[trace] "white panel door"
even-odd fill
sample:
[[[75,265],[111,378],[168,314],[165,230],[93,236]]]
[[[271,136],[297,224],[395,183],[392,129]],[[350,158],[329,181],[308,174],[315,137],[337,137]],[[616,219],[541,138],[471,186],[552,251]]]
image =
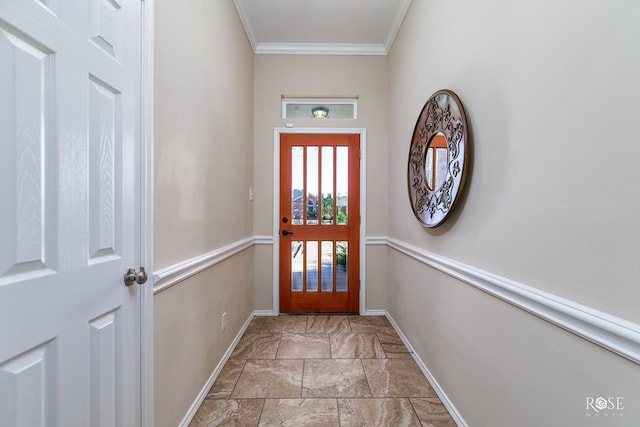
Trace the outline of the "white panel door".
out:
[[[140,173],[140,0],[0,0],[0,426],[135,426],[140,424],[140,321],[141,288],[123,285],[124,271],[140,263]]]

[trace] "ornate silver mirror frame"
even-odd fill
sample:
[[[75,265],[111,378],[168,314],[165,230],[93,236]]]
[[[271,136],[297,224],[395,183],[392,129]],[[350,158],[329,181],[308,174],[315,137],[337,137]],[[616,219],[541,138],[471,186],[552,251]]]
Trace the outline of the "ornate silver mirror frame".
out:
[[[408,188],[412,209],[417,219],[426,227],[435,227],[442,224],[452,210],[464,184],[467,168],[468,138],[466,118],[462,104],[454,92],[447,90],[439,90],[431,96],[424,106],[417,120],[412,137],[408,163]],[[442,135],[446,140],[446,150],[435,148],[442,146]],[[434,141],[434,147],[429,147]]]

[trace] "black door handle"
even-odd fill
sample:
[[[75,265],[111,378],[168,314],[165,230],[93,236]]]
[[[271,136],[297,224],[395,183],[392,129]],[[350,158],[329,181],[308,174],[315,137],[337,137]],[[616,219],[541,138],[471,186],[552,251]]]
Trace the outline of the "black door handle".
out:
[[[284,236],[291,235],[295,233],[289,231],[285,229],[283,230],[282,230],[281,234]]]

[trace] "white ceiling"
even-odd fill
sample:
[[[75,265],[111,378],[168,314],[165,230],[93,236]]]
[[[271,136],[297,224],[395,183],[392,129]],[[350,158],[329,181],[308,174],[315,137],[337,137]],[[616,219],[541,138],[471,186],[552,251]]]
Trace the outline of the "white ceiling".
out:
[[[318,54],[387,55],[412,0],[233,0],[255,54]]]

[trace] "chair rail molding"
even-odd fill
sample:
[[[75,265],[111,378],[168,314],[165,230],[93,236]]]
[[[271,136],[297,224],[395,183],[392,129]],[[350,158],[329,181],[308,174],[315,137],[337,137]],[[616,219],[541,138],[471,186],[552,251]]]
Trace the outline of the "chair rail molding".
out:
[[[394,250],[515,306],[621,356],[640,365],[640,324],[635,323],[558,296],[476,268],[436,254],[394,238],[383,236],[369,236],[366,241],[367,245],[386,245]]]
[[[235,255],[257,243],[257,237],[252,236],[235,242],[207,253],[203,254],[156,271],[154,275],[153,292],[155,294],[164,290],[228,258]]]

